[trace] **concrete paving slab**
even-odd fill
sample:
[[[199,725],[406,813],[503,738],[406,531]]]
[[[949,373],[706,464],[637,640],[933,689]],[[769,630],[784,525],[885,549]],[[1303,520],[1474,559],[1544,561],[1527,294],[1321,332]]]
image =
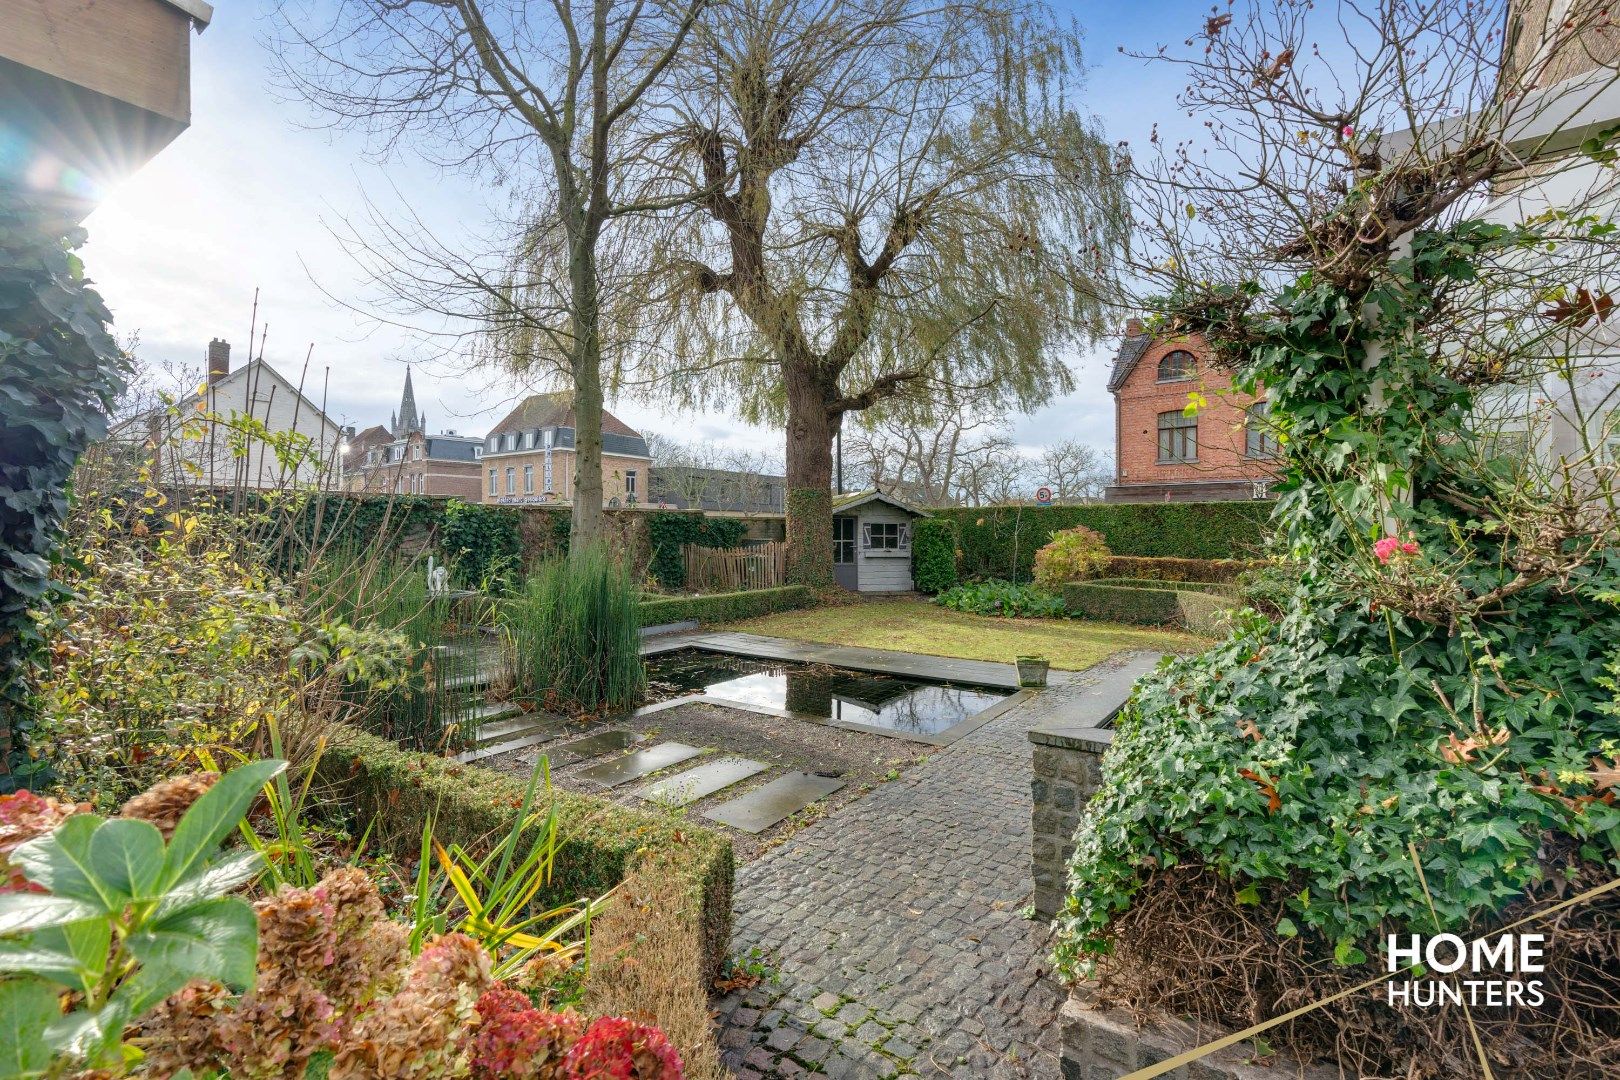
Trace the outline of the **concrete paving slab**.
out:
[[[759,833],[814,802],[843,788],[845,781],[793,771],[741,796],[706,811],[704,816],[745,832]]]
[[[806,663],[814,663],[872,672],[998,688],[1019,689],[1015,664],[930,656],[896,651],[808,642],[743,633],[716,632],[685,635],[661,640],[659,652],[680,645],[740,655]]]
[[[645,737],[636,733],[620,729],[604,731],[559,745],[551,756],[554,765],[568,764],[580,760],[624,749]]]
[[[678,742],[663,742],[643,750],[639,750],[621,757],[599,763],[580,771],[577,775],[605,787],[612,787],[650,774],[697,756],[703,750]]]
[[[696,801],[768,769],[770,765],[749,759],[732,757],[707,763],[657,782],[639,793],[641,798],[670,806],[683,806]]]

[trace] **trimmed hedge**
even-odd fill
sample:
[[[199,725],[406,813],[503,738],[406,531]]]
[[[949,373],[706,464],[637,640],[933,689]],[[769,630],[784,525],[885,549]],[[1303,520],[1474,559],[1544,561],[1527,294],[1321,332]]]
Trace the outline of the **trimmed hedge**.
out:
[[[756,617],[777,612],[812,606],[817,600],[817,593],[807,586],[794,585],[775,588],[689,597],[675,597],[644,600],[640,606],[642,626],[656,626],[689,620],[705,623],[719,623]]]
[[[958,528],[955,522],[938,518],[920,518],[913,523],[913,586],[920,592],[931,594],[943,593],[956,585],[958,581],[957,557],[958,539]]]
[[[1216,560],[1154,557],[1114,556],[1107,562],[1104,577],[1150,579],[1180,582],[1204,582],[1227,583],[1234,582],[1240,573],[1270,565],[1266,560],[1220,559]]]
[[[533,901],[536,911],[621,887],[596,921],[592,934],[623,945],[587,972],[586,1001],[611,1002],[616,1009],[637,1001],[668,1033],[691,1033],[677,1044],[691,1076],[721,1076],[707,1014],[707,987],[723,971],[730,940],[735,863],[730,841],[692,823],[554,789],[549,797],[558,814],[560,844],[551,882]],[[373,840],[403,860],[418,857],[423,823],[432,817],[437,839],[477,851],[508,830],[526,792],[526,779],[403,749],[385,740],[348,727],[336,726],[316,770],[320,786],[353,805],[361,822],[373,822]],[[660,943],[659,953],[675,952],[698,962],[690,964],[624,962],[643,940]]]
[[[1065,606],[1072,617],[1147,625],[1169,625],[1212,636],[1225,634],[1225,618],[1241,605],[1220,585],[1195,583],[1173,588],[1162,582],[1136,582],[1121,579],[1112,581],[1073,582],[1061,587]]]
[[[954,521],[959,528],[960,572],[964,578],[1008,578],[1026,582],[1032,579],[1033,554],[1061,530],[1082,524],[1102,534],[1114,556],[1218,560],[1248,557],[1260,551],[1273,504],[1267,500],[1201,503],[1105,504],[1041,507],[948,508],[935,511],[935,518]]]
[[[1213,582],[1173,581],[1151,578],[1109,577],[1091,580],[1081,583],[1139,588],[1160,591],[1181,591],[1206,593],[1236,599],[1241,598],[1241,588],[1234,584]]]

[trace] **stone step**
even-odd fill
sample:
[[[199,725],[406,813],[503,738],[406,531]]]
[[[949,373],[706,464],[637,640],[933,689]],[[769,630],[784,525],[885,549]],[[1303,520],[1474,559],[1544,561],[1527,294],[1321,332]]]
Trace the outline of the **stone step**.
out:
[[[742,831],[757,834],[804,808],[846,786],[843,780],[793,771],[736,798],[705,811],[704,816]]]
[[[768,769],[770,765],[749,759],[732,757],[716,760],[656,782],[637,794],[643,799],[674,807],[687,805]]]
[[[465,725],[477,727],[481,736],[500,722],[523,715],[523,707],[513,702],[489,702],[473,697],[452,711],[452,719]]]
[[[528,729],[528,733],[491,743],[481,743],[457,756],[457,760],[462,763],[472,763],[502,754],[525,749],[552,741],[566,733],[566,723],[561,720],[552,720]]]
[[[556,718],[540,713],[522,713],[515,708],[498,716],[491,722],[477,723],[474,745],[485,745],[525,735],[541,728],[549,728]]]
[[[549,754],[554,768],[589,758],[624,749],[646,736],[621,729],[614,729],[600,732],[559,745]]]
[[[577,775],[605,787],[613,787],[685,761],[702,753],[702,749],[677,742],[663,742],[643,750],[639,750],[621,757],[599,763],[580,771]]]

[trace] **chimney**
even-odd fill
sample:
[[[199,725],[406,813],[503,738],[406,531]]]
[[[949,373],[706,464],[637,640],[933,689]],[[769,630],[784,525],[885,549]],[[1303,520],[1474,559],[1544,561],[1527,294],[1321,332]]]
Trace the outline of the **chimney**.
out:
[[[209,385],[213,385],[230,372],[230,346],[228,342],[222,339],[216,338],[210,341],[207,353],[207,380]]]
[[[1144,335],[1144,327],[1141,319],[1136,317],[1131,317],[1126,320],[1125,329],[1125,335],[1132,338]]]

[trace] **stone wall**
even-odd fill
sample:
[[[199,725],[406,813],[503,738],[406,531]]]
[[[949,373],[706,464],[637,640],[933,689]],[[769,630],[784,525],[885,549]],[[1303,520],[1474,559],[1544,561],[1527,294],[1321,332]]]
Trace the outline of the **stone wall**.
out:
[[[1062,906],[1067,864],[1074,847],[1074,836],[1083,807],[1101,784],[1100,757],[1112,742],[1112,732],[1101,728],[1060,730],[1035,728],[1028,735],[1033,750],[1032,810],[1032,870],[1034,885],[1033,903],[1036,916],[1050,920]]]

